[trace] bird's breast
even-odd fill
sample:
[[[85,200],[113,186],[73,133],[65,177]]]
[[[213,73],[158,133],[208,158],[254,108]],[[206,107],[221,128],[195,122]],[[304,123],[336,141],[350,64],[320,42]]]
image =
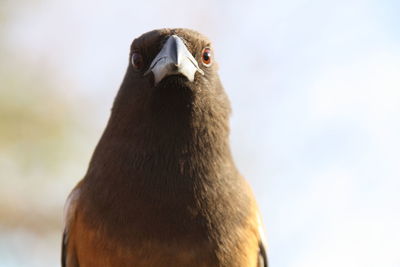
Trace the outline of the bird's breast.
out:
[[[92,253],[98,256],[90,257],[84,257],[94,261],[101,259],[110,265],[101,265],[99,261],[87,266],[126,266],[125,262],[134,262],[136,266],[252,266],[245,262],[253,262],[253,253],[247,252],[252,249],[257,250],[257,226],[254,220],[256,209],[240,179],[232,179],[229,186],[220,181],[221,184],[198,184],[194,187],[182,184],[171,187],[154,187],[150,190],[140,186],[134,189],[134,185],[128,185],[123,189],[103,195],[90,187],[90,193],[83,193],[87,198],[82,200],[83,210],[78,218],[79,222],[76,236],[80,238],[78,251],[82,253]],[[235,264],[230,259],[234,254]],[[221,263],[225,261],[231,263],[227,265]]]

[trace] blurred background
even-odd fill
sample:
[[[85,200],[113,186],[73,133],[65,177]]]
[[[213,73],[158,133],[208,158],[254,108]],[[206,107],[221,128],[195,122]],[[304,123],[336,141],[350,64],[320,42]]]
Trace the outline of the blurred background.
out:
[[[0,0],[0,267],[31,266],[36,267],[59,266],[63,205],[69,191],[84,175],[92,152],[107,121],[112,102],[126,70],[130,43],[135,37],[154,28],[171,27],[186,27],[198,30],[213,39],[220,68],[220,75],[232,102],[231,141],[238,167],[251,183],[257,196],[267,230],[268,249],[271,267],[371,266],[400,267],[400,152],[400,1],[359,0],[313,1],[307,0],[189,1],[185,0],[157,1],[104,1]]]

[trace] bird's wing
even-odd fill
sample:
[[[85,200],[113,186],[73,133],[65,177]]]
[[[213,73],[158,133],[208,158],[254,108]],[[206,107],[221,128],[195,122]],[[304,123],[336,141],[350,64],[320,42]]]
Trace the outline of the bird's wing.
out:
[[[266,245],[265,234],[262,222],[260,216],[258,216],[259,234],[260,238],[259,239],[259,249],[258,262],[257,267],[268,267],[268,263],[266,251]]]
[[[79,185],[72,191],[67,199],[64,210],[64,229],[62,241],[62,248],[61,259],[62,267],[79,267],[79,265],[73,246],[69,243],[71,231],[72,226],[75,220],[76,214],[77,203],[80,195],[80,183]]]

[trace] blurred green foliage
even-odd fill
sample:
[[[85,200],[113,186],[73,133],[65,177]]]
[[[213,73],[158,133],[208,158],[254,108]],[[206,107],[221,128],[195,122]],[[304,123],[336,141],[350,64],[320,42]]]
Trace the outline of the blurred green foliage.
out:
[[[65,149],[66,136],[72,123],[72,113],[68,104],[62,100],[46,81],[44,74],[39,71],[28,73],[29,68],[24,68],[24,71],[20,71],[20,65],[25,67],[28,65],[21,62],[16,66],[4,66],[0,62],[0,79],[2,82],[0,94],[0,145],[4,154],[5,150],[9,156],[18,159],[20,166],[27,170],[34,165],[36,166],[42,162],[51,162],[51,167],[59,161],[61,156]]]

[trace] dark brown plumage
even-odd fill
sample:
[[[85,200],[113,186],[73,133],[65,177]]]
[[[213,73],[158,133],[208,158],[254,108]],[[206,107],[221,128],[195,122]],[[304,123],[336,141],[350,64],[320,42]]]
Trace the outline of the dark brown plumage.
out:
[[[216,64],[213,60],[211,46],[209,40],[195,31],[184,29],[163,29],[149,32],[136,39],[131,46],[130,62],[124,79],[114,103],[108,124],[94,152],[86,175],[71,193],[66,206],[66,223],[63,241],[62,264],[67,267],[84,266],[158,266],[192,266],[249,267],[266,266],[265,250],[262,241],[261,225],[257,207],[250,188],[235,167],[230,151],[228,138],[229,132],[228,121],[230,113],[230,105],[219,79]]]

